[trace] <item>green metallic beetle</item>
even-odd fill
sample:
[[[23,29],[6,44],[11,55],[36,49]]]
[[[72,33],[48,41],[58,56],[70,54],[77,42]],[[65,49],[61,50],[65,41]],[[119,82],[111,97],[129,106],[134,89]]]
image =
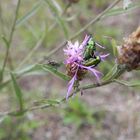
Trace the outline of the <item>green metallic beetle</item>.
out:
[[[101,61],[101,60],[100,56],[95,55],[96,50],[96,46],[98,46],[102,48],[103,48],[101,45],[94,41],[93,37],[91,36],[89,36],[89,38],[85,47],[84,56],[84,60],[83,64],[86,66],[97,66]]]
[[[89,60],[89,59],[94,57],[94,52],[96,51],[96,47],[95,42],[91,36],[90,36],[85,47],[84,56],[84,60]]]
[[[101,60],[100,56],[96,56],[96,58],[91,58],[83,62],[84,65],[87,66],[94,66],[94,67],[98,65],[101,61]]]

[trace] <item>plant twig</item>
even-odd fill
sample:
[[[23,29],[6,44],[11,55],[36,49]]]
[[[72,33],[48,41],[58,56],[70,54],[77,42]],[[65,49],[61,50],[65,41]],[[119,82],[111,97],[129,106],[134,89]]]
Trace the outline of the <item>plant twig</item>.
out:
[[[6,51],[6,52],[3,64],[1,74],[1,81],[3,78],[3,74],[6,66],[7,60],[8,62],[9,53],[12,41],[15,28],[17,19],[18,18],[18,14],[21,0],[18,0],[17,6],[16,7],[15,16],[11,30],[9,38],[10,39],[6,42],[8,42],[6,48],[7,46]]]
[[[17,67],[16,69],[18,69],[24,65],[32,56],[35,51],[41,46],[45,38],[46,34],[45,31],[42,36],[41,36],[39,40],[36,44],[27,55],[23,60]]]
[[[71,6],[71,3],[68,3],[65,8],[61,15],[61,16],[65,15],[65,14],[70,6]],[[49,32],[56,27],[57,23],[58,22],[53,22],[55,23],[51,26],[50,27],[48,30],[48,32]]]
[[[25,109],[21,112],[18,110],[11,111],[5,112],[0,112],[0,116],[4,118],[6,116],[17,116],[22,115],[27,112],[41,109],[45,109],[51,107],[53,107],[59,105],[64,102],[66,101],[66,97],[65,97],[61,99],[56,101],[53,105],[53,103],[48,103],[50,102],[36,106],[32,106]],[[84,86],[80,87],[70,94],[68,98],[70,98],[76,93],[82,90],[82,91],[85,90],[93,88],[95,88],[107,85],[108,84],[115,82],[118,82],[114,79],[121,75],[123,73],[125,68],[121,68],[123,69],[118,69],[117,73],[116,71],[117,74],[112,75],[112,77],[113,79],[110,78],[109,80],[101,82],[102,83],[97,83]]]
[[[76,91],[72,92],[69,96],[68,98],[70,98],[76,93],[82,90],[82,91],[93,88],[104,86],[111,83],[116,82],[115,79],[123,73],[125,69],[125,67],[118,67],[118,70],[111,76],[113,77],[108,80],[104,81],[103,81],[100,83],[91,84],[77,88]],[[43,109],[54,106],[61,104],[61,103],[66,101],[66,97],[65,97],[61,99],[53,104],[48,102],[49,103],[42,104],[38,106],[35,106],[29,107],[25,109],[24,109],[22,113],[20,112],[22,114],[19,114],[19,111],[18,110],[2,113],[1,113],[3,116],[8,115],[12,116],[21,115],[22,115],[27,112],[30,111],[36,110]]]
[[[73,40],[75,38],[83,32],[90,26],[100,20],[104,15],[105,14],[117,4],[122,0],[117,0],[115,1],[107,8],[94,18],[81,29],[78,31],[73,35],[69,38],[69,40]],[[57,48],[55,48],[46,55],[46,57],[50,57],[51,55],[55,53],[61,48],[65,46],[67,41],[63,41],[60,45],[59,44]]]
[[[13,116],[22,115],[27,112],[30,111],[36,110],[43,109],[54,106],[58,105],[65,101],[66,101],[66,97],[64,97],[64,98],[60,100],[56,103],[55,104],[49,103],[41,104],[43,105],[29,107],[25,109],[24,109],[22,113],[21,114],[21,111],[19,115],[19,110],[12,111],[6,112],[0,112],[1,116],[5,117],[5,116],[9,115],[7,116]],[[112,82],[112,80],[108,81],[106,81],[99,84],[98,83],[86,86],[81,87],[76,90],[76,93],[82,90],[85,90],[90,88],[94,88],[106,85]],[[71,98],[75,92],[71,93],[73,94],[70,94],[68,98]]]

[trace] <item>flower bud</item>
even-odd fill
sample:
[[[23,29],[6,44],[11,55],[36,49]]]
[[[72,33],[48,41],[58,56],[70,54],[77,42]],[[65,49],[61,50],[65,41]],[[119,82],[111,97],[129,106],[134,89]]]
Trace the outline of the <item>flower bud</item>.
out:
[[[127,38],[124,39],[124,42],[119,51],[118,63],[120,64],[124,64],[126,67],[128,71],[130,71],[134,69],[140,69],[140,27],[138,27],[138,29],[134,32]]]

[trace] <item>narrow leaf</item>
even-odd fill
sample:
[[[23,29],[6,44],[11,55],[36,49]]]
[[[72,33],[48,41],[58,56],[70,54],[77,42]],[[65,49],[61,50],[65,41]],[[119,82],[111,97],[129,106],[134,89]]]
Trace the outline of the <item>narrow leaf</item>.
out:
[[[114,77],[112,76],[116,73],[117,69],[117,65],[115,64],[112,68],[102,79],[103,81],[107,81],[108,80],[112,77]]]
[[[4,42],[7,49],[9,48],[9,43],[7,39],[6,40],[5,36],[0,37],[3,39],[3,43]]]
[[[55,100],[53,99],[49,99],[46,101],[50,104],[54,104],[55,105],[60,103],[60,101],[56,99]]]
[[[119,8],[113,9],[108,12],[104,15],[104,17],[109,16],[111,16],[123,14],[130,12],[130,11],[140,7],[140,5],[138,2],[137,4],[133,4],[128,7],[127,9]]]
[[[15,72],[14,73],[14,74],[19,75],[27,74],[33,72],[33,71],[37,71],[42,69],[41,66],[40,66],[36,64],[32,64],[34,65],[29,65],[23,68],[22,69]]]
[[[61,14],[62,14],[62,9],[58,2],[56,0],[52,0],[52,1],[54,5]]]
[[[16,23],[16,27],[17,27],[23,24],[28,20],[38,11],[41,6],[41,0],[36,3],[34,4],[36,5],[33,5],[32,9],[26,14],[22,17],[18,19]]]
[[[52,73],[54,75],[55,75],[60,78],[66,81],[71,80],[69,79],[71,78],[66,75],[58,71],[58,70],[51,66],[47,65],[43,65],[42,68],[46,71]]]
[[[50,0],[45,0],[45,1],[48,5],[50,9],[54,15],[55,18],[57,23],[59,24],[63,31],[66,37],[68,38],[68,34],[66,26],[63,18],[61,18],[61,17],[58,12],[58,11],[55,6],[54,6]]]
[[[122,80],[114,79],[114,81],[123,85],[130,87],[135,87],[140,86],[140,80],[138,80],[128,81],[130,82]]]
[[[34,105],[37,106],[44,105],[42,104],[49,105],[49,104],[54,105],[59,104],[61,101],[57,99],[39,99],[41,100],[34,101]]]
[[[13,88],[14,86],[15,93],[17,97],[19,104],[20,113],[24,112],[23,111],[23,95],[21,90],[16,80],[15,76],[11,73],[11,77],[13,84]]]
[[[27,66],[24,68],[23,68],[20,70],[13,72],[13,74],[14,74],[16,78],[18,78],[26,74],[29,74],[35,71],[41,71],[42,69],[43,68],[39,65],[35,64]],[[11,78],[6,81],[0,84],[0,90],[7,86],[11,81],[12,79]],[[1,71],[0,73],[1,75]]]
[[[21,70],[15,72],[13,73],[17,75],[15,76],[19,76],[23,75],[21,76],[26,75],[26,76],[29,75],[27,76],[32,75],[44,75],[45,74],[46,76],[46,71],[45,73],[41,66],[37,65],[30,65],[32,66],[28,66],[24,68]]]
[[[112,38],[111,41],[111,43],[113,51],[113,54],[116,58],[118,55],[117,44],[115,39]]]
[[[17,78],[18,78],[26,74],[30,74],[30,73],[39,71],[40,72],[44,71],[47,72],[45,71],[52,73],[54,75],[55,75],[61,79],[65,80],[66,81],[70,80],[70,77],[58,71],[56,67],[50,66],[52,65],[47,64],[43,65],[45,64],[32,64],[34,65],[30,65],[24,68],[23,68],[20,70],[13,72],[13,73],[16,77]],[[2,89],[10,83],[12,79],[8,79],[8,80],[0,84],[0,90]]]

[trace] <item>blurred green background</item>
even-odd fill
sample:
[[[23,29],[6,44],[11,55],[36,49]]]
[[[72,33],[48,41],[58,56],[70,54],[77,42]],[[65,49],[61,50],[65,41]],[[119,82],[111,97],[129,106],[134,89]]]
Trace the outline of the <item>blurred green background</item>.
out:
[[[76,95],[64,103],[55,107],[46,108],[27,112],[23,115],[15,116],[8,116],[4,115],[7,111],[16,110],[19,106],[12,82],[5,85],[2,81],[0,84],[0,140],[72,140],[94,140],[140,140],[140,114],[139,110],[140,106],[140,100],[139,87],[126,87],[122,85],[112,83],[111,85],[88,90],[84,91],[84,95],[80,97],[80,94]],[[9,58],[4,73],[4,82],[10,79],[10,72],[13,71],[20,76],[17,82],[22,92],[22,98],[25,107],[37,106],[40,105],[45,104],[47,99],[60,99],[66,95],[67,87],[67,83],[51,74],[37,68],[32,68],[32,66],[38,62],[48,63],[48,61],[55,61],[59,63],[64,63],[63,47],[58,50],[58,51],[47,57],[51,51],[58,47],[63,42],[68,39],[81,29],[111,4],[113,0],[78,0],[74,2],[74,0],[21,0],[18,17],[16,23],[15,29],[9,53]],[[92,25],[83,32],[73,39],[73,41],[79,40],[81,43],[86,33],[88,33],[93,35],[97,42],[107,47],[105,48],[104,53],[110,52],[110,55],[106,61],[99,65],[99,70],[105,74],[111,69],[116,59],[113,53],[113,41],[119,46],[123,42],[123,38],[128,36],[132,32],[140,25],[140,4],[139,0],[135,0],[125,11],[123,8],[123,1],[122,1],[104,15],[99,21]],[[3,40],[2,37],[9,38],[15,15],[17,0],[1,0],[0,3],[0,65],[2,69],[5,54],[7,49]],[[140,74],[138,70],[131,72],[126,72],[121,78],[124,80],[129,81],[132,79],[139,79]],[[91,75],[87,75],[87,78],[81,82],[81,86],[96,81]],[[59,70],[65,73],[65,66],[62,64]]]

